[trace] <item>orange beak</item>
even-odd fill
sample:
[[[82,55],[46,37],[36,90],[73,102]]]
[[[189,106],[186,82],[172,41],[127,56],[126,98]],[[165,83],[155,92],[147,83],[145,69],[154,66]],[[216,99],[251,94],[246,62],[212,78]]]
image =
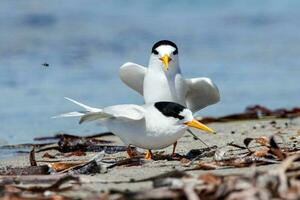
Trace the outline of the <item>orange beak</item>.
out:
[[[215,134],[215,131],[212,129],[203,124],[198,121],[194,119],[195,120],[193,120],[184,124],[188,125],[187,126],[202,130],[209,133]]]
[[[169,63],[172,59],[169,57],[170,56],[166,54],[159,59],[163,62],[165,71],[168,71],[169,67]]]

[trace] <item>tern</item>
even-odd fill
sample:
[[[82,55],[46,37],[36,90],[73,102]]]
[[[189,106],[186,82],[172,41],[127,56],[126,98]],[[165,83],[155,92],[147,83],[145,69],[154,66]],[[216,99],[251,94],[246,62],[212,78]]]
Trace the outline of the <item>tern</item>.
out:
[[[110,131],[119,137],[128,147],[128,154],[130,158],[134,155],[130,147],[131,145],[148,150],[145,156],[145,159],[153,159],[153,155],[151,151],[167,147],[175,143],[190,128],[195,128],[210,133],[215,133],[212,129],[194,119],[192,112],[185,107],[177,103],[163,101],[147,104],[141,106],[133,104],[116,105],[107,107],[101,109],[88,106],[69,98],[65,97],[68,100],[84,108],[84,111],[70,112],[56,116],[53,118],[62,117],[80,117],[79,123],[98,120]],[[172,155],[176,154],[174,146]]]
[[[220,96],[218,88],[210,79],[205,77],[185,79],[181,73],[178,56],[178,49],[175,43],[167,40],[161,40],[152,47],[148,68],[134,63],[128,62],[121,66],[119,74],[122,81],[128,86],[142,95],[146,104],[161,101],[175,102],[185,106],[190,109],[193,113],[198,111],[207,106],[216,103],[220,100]]]

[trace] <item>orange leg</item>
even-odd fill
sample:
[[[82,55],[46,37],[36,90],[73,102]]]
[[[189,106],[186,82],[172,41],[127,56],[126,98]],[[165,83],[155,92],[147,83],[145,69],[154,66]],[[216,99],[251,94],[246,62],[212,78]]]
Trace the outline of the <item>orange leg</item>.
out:
[[[153,153],[150,151],[152,150],[148,150],[144,158],[147,160],[153,160]]]
[[[175,157],[176,156],[175,149],[176,151],[177,142],[177,140],[173,145],[172,157]]]
[[[130,144],[127,149],[127,153],[130,159],[131,158],[138,156],[137,155],[137,153],[133,150],[132,149],[130,146]]]

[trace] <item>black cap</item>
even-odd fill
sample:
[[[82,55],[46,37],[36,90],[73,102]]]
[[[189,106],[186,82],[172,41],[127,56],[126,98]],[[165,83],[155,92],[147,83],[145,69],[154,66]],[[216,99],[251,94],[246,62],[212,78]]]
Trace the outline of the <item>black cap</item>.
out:
[[[178,114],[180,113],[185,109],[186,109],[185,107],[177,103],[171,102],[156,102],[154,105],[162,114],[169,117],[173,117],[181,120],[185,118],[184,117]]]
[[[175,48],[176,50],[174,52],[178,53],[178,49],[176,44],[171,41],[167,40],[162,40],[157,42],[153,45],[152,49],[152,53],[154,53],[156,48],[162,45],[169,45]]]

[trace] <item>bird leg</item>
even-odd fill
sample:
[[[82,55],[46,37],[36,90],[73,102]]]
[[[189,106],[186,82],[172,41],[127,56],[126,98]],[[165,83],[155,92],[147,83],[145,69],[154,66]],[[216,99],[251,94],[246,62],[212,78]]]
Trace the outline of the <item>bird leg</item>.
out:
[[[175,149],[176,151],[177,141],[173,144],[172,157],[175,157],[176,156]]]
[[[132,149],[130,145],[126,148],[128,149],[126,150],[129,157],[129,158],[133,158],[137,156],[138,155],[137,152]]]
[[[153,153],[150,151],[152,150],[148,150],[144,158],[147,160],[153,160]]]

